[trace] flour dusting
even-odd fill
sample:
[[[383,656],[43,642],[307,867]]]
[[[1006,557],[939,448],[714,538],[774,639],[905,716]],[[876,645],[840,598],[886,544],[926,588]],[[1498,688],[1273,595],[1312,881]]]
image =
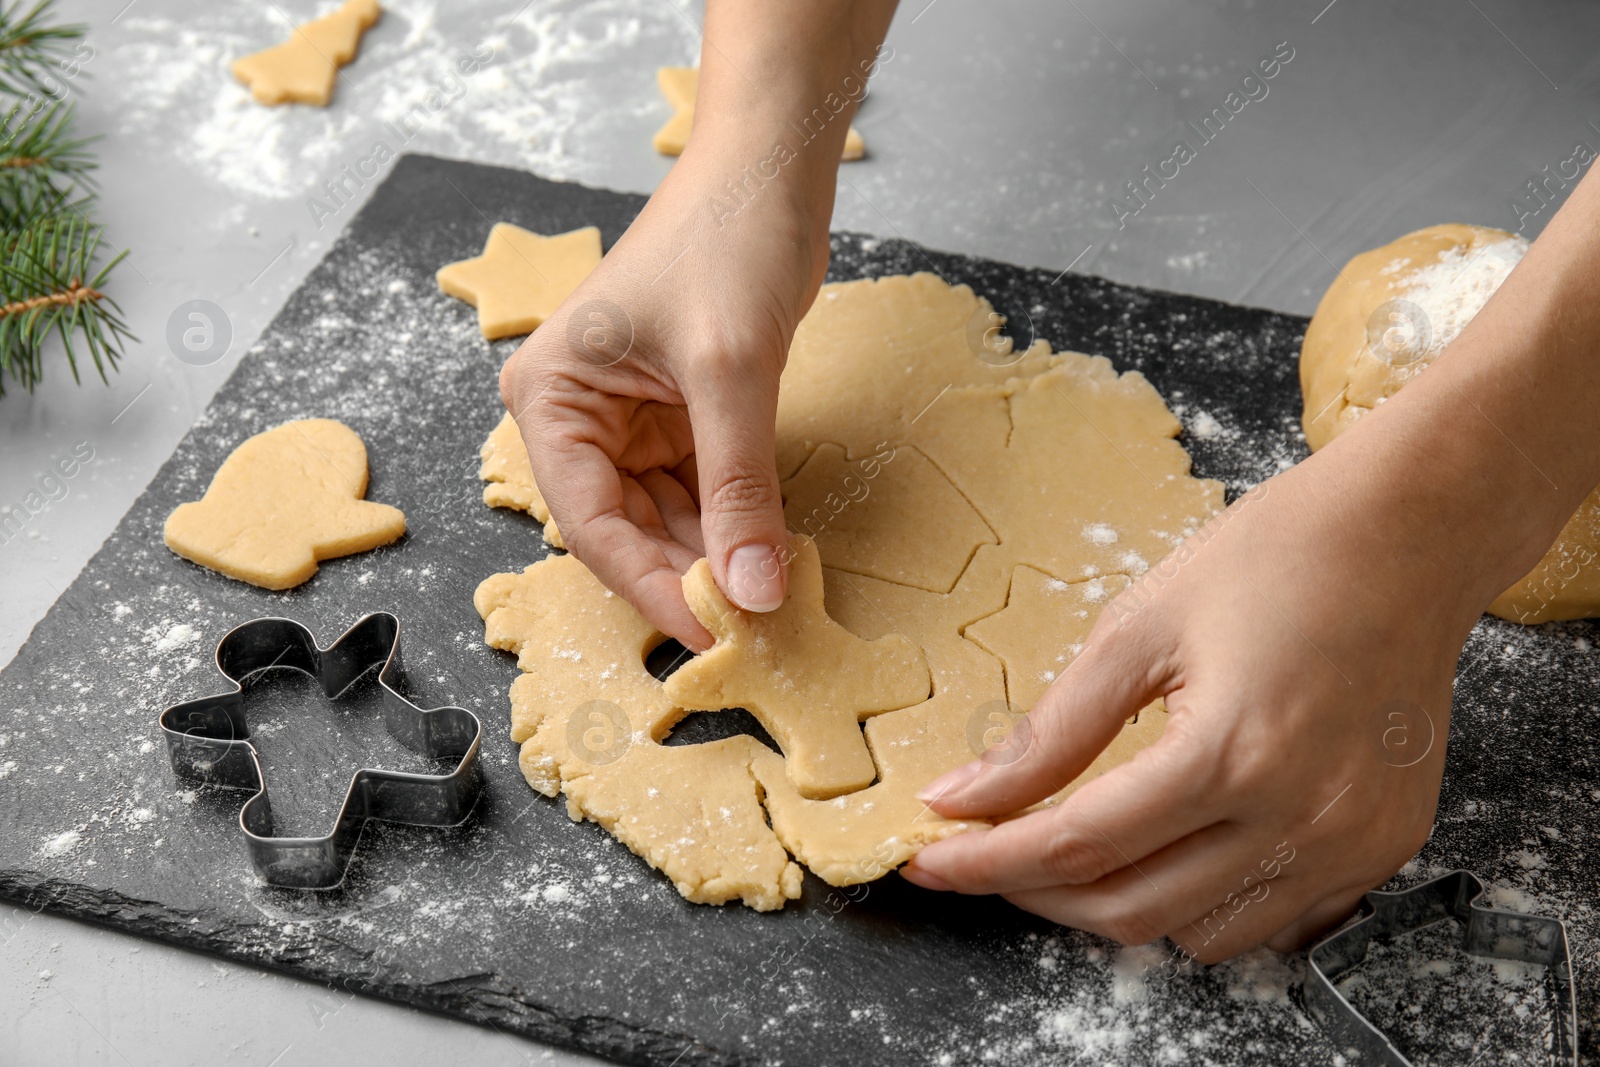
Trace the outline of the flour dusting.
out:
[[[1403,297],[1421,308],[1424,318],[1420,324],[1407,321],[1390,327],[1385,335],[1386,348],[1394,354],[1390,361],[1403,372],[1408,368],[1420,369],[1439,355],[1480,311],[1528,251],[1529,241],[1513,234],[1503,240],[1493,241],[1467,248],[1451,248],[1435,262],[1409,276],[1402,289]]]
[[[626,126],[647,155],[650,133],[671,112],[655,88],[654,71],[660,65],[692,63],[699,47],[695,15],[672,0],[642,6],[617,0],[533,0],[511,19],[504,7],[481,3],[441,6],[434,0],[390,0],[352,63],[341,71],[329,108],[258,105],[228,71],[233,60],[284,40],[291,25],[324,14],[328,5],[298,0],[294,4],[199,9],[178,21],[132,11],[119,21],[119,67],[129,126],[171,142],[176,159],[232,193],[260,199],[313,198],[340,214],[343,200],[381,178],[390,156],[401,151],[425,151],[523,167],[557,178],[598,177],[602,157],[585,146],[609,127]]]

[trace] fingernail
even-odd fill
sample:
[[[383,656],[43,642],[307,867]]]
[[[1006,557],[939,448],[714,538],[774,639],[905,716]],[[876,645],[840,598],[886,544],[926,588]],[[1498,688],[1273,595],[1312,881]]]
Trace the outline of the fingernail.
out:
[[[932,803],[940,799],[945,799],[959,793],[977,777],[984,765],[981,760],[975,760],[953,770],[932,782],[916,793],[916,798],[926,803]]]
[[[907,880],[923,888],[936,891],[951,891],[952,887],[942,879],[928,872],[912,866],[901,867],[901,876]]]
[[[742,609],[759,612],[771,612],[782,605],[784,597],[781,565],[776,549],[772,546],[758,543],[741,546],[730,554],[727,571],[729,587],[726,591],[730,599]]]

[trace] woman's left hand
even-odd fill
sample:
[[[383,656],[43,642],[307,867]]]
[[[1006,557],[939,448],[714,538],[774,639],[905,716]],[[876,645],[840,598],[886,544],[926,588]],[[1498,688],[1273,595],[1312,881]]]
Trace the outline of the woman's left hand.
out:
[[[1163,696],[1170,716],[1163,738],[1128,763],[1085,785],[1057,805],[929,846],[902,871],[923,887],[1002,896],[1028,911],[1132,945],[1169,937],[1185,955],[1210,963],[1264,943],[1281,950],[1297,946],[1343,920],[1364,892],[1391,877],[1429,837],[1443,772],[1454,670],[1463,642],[1501,578],[1448,572],[1446,545],[1393,479],[1354,476],[1374,461],[1353,434],[1244,497],[1107,606],[1081,654],[1048,690],[1004,748],[947,775],[922,793],[940,815],[969,818],[1007,816],[1045,799],[1078,776],[1138,709]]]

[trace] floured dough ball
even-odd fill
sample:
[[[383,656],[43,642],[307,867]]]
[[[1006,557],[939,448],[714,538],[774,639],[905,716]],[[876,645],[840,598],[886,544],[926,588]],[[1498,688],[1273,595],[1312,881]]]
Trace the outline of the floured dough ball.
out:
[[[1462,224],[1444,224],[1423,229],[1350,259],[1317,307],[1302,344],[1300,373],[1304,402],[1303,425],[1309,447],[1321,448],[1427,368],[1489,300],[1530,247],[1524,238],[1499,229]],[[1491,613],[1528,624],[1600,615],[1600,492],[1585,499],[1538,566],[1490,605]]]
[[[1427,367],[1483,306],[1527,251],[1528,241],[1506,231],[1461,224],[1447,224],[1423,229],[1350,259],[1321,301],[1304,337],[1300,370],[1305,405],[1303,423],[1309,447],[1319,449]]]

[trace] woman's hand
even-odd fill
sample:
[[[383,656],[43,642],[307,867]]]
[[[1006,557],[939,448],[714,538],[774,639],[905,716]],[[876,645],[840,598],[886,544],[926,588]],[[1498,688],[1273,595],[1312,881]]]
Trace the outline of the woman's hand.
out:
[[[724,210],[727,157],[698,157],[686,153],[621,240],[557,313],[529,338],[501,371],[501,395],[520,426],[538,485],[570,550],[659,629],[698,651],[711,643],[683,600],[678,577],[698,558],[708,556],[719,584],[734,602],[750,610],[771,610],[783,602],[785,527],[774,458],[774,433],[778,383],[792,333],[820,286],[828,260],[827,212],[817,217],[784,186],[769,187],[738,211]]]
[[[1128,764],[1081,788],[1058,806],[930,846],[905,869],[906,878],[930,888],[1001,894],[1025,909],[1132,945],[1168,936],[1187,954],[1209,963],[1263,942],[1290,948],[1343,918],[1363,892],[1386,879],[1420,848],[1430,831],[1443,769],[1453,673],[1461,645],[1481,609],[1457,587],[1440,589],[1402,548],[1429,543],[1423,530],[1407,530],[1405,513],[1341,492],[1315,459],[1255,489],[1126,591],[1104,611],[1082,653],[1045,694],[1002,751],[952,773],[924,794],[942,815],[1001,816],[1040,801],[1080,774],[1135,710],[1163,695],[1171,716],[1163,738]]]
[[[934,810],[953,817],[1005,816],[1038,802],[1076,778],[1140,706],[1164,695],[1171,717],[1162,740],[1053,807],[929,846],[904,869],[908,879],[929,888],[1002,894],[1027,910],[1131,944],[1169,936],[1184,954],[1209,963],[1262,943],[1285,950],[1310,940],[1347,916],[1363,892],[1385,881],[1419,849],[1430,833],[1444,765],[1454,673],[1463,642],[1484,608],[1538,560],[1600,476],[1593,412],[1600,401],[1600,242],[1600,178],[1589,175],[1489,303],[1429,369],[1319,453],[1247,495],[1111,603],[1082,652],[1046,693],[1002,751],[958,769],[924,790]]]
[[[689,145],[639,216],[592,274],[501,370],[501,395],[520,428],[536,481],[569,550],[656,627],[698,652],[712,641],[685,604],[678,576],[704,555],[721,589],[742,608],[764,612],[779,607],[785,596],[787,537],[775,464],[777,388],[790,340],[825,277],[839,152],[894,8],[894,0],[828,0],[777,6],[755,0],[713,0],[708,4],[693,132]]]

